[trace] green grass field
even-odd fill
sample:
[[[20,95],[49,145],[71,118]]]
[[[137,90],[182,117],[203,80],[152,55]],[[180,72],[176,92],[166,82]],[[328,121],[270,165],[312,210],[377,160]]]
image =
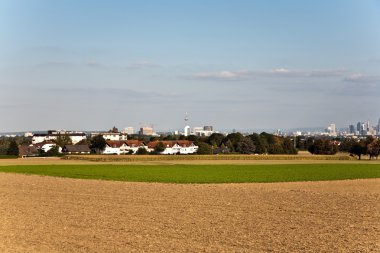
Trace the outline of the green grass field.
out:
[[[232,183],[255,182],[279,182],[341,180],[349,179],[380,178],[380,164],[306,164],[262,165],[118,165],[102,164],[100,165],[34,165],[0,166],[0,172],[8,172],[51,176],[73,178],[111,180],[119,181],[142,182],[186,183]]]
[[[0,155],[0,159],[17,159],[18,157],[19,156],[9,155]]]

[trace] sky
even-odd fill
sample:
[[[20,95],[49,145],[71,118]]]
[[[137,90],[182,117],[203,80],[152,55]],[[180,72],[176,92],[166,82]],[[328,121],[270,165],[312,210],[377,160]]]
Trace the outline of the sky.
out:
[[[116,125],[119,129],[130,126],[153,125],[156,130],[184,129],[186,112],[191,126],[213,125],[215,129],[281,129],[326,126],[334,122],[339,128],[369,120],[375,125],[380,117],[380,0],[263,1],[241,0],[145,1],[110,1],[70,0],[61,1],[39,0],[0,0],[0,132],[56,129],[77,130],[107,130]]]

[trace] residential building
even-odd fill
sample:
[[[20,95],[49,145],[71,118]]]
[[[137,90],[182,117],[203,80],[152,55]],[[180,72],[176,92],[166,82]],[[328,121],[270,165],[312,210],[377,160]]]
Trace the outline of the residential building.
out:
[[[203,128],[201,127],[194,127],[193,132],[194,135],[199,136],[209,136],[214,133],[213,128],[212,126],[204,126]]]
[[[54,130],[50,130],[45,134],[33,134],[32,140],[32,144],[35,144],[40,143],[46,141],[53,141],[62,136],[68,136],[71,140],[73,144],[75,144],[87,138],[85,133],[81,132],[77,132],[60,130],[58,131]]]
[[[155,148],[159,142],[161,142],[164,144],[165,150],[159,154],[167,155],[180,154],[193,154],[197,152],[198,148],[192,141],[182,140],[181,141],[157,141],[149,142],[148,145],[148,151],[150,152],[154,151]]]
[[[39,153],[37,148],[34,146],[33,145],[29,146],[20,145],[18,148],[19,148],[19,156],[23,158],[26,157],[34,156],[38,156]]]
[[[125,154],[129,154],[127,153],[135,154],[139,148],[144,148],[148,151],[148,147],[143,141],[135,140],[129,140],[125,141],[107,141],[106,143],[106,147],[103,151],[102,154],[118,154],[116,155]]]
[[[91,151],[88,145],[65,145],[62,149],[63,154],[64,153],[71,154],[90,154]]]
[[[92,138],[99,135],[104,136],[102,137],[106,140],[113,141],[123,141],[127,140],[127,133],[123,132],[119,132],[118,128],[116,128],[115,125],[112,129],[107,132],[97,132],[91,133],[91,138]]]
[[[45,141],[35,144],[30,145],[33,146],[38,150],[41,150],[46,153],[47,152],[54,147],[58,145],[57,144],[51,141]],[[62,148],[60,147],[58,147],[58,152],[60,153],[62,152]]]

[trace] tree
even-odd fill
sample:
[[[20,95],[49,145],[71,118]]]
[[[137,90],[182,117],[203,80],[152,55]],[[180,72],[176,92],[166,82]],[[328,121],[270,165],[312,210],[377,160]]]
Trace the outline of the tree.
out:
[[[252,139],[248,137],[244,137],[242,140],[237,143],[236,151],[242,154],[251,154],[255,152],[255,144],[254,146]]]
[[[144,155],[148,154],[148,152],[145,148],[142,147],[138,148],[138,150],[136,152],[137,155]]]
[[[62,147],[66,145],[70,145],[72,144],[72,140],[71,140],[70,136],[69,136],[66,134],[62,135],[58,135],[56,140],[53,141],[59,146]]]
[[[90,146],[91,144],[91,140],[90,140],[86,138],[87,139],[83,139],[74,145],[85,145]]]
[[[251,134],[253,135],[249,135],[249,136],[251,139],[256,148],[255,151],[255,153],[262,154],[267,152],[267,151],[262,142],[260,136],[256,133]]]
[[[370,157],[371,160],[373,157],[377,159],[380,153],[380,139],[376,139],[378,140],[374,140],[369,144],[368,144],[367,148],[367,152]]]
[[[324,155],[332,155],[336,154],[338,150],[338,146],[328,139],[318,139],[313,142],[315,143],[308,148],[309,152],[313,154]]]
[[[288,138],[282,138],[283,140],[282,147],[283,145],[283,152],[286,154],[297,154],[298,152],[296,148],[295,149],[294,144],[292,140]]]
[[[97,135],[92,138],[90,147],[94,152],[98,154],[103,151],[106,147],[107,144],[105,139],[104,139],[102,135]]]
[[[7,150],[7,155],[12,155],[17,156],[19,155],[19,151],[17,143],[15,140],[12,140],[9,145],[8,149]]]
[[[44,154],[47,156],[59,156],[63,155],[59,152],[59,147],[60,146],[56,145],[54,146]]]
[[[164,146],[163,142],[159,141],[161,142],[158,142],[154,149],[154,152],[158,154],[159,154],[165,150],[165,144]]]
[[[365,154],[366,149],[364,144],[363,142],[359,142],[357,143],[351,147],[350,152],[352,154],[357,155],[359,160],[361,160],[361,155]]]
[[[198,149],[197,154],[212,154],[212,147],[208,144],[203,142],[199,142],[197,143]]]
[[[224,138],[224,135],[219,133],[214,133],[210,135],[208,139],[208,143],[213,146],[217,146],[219,147],[221,145]]]

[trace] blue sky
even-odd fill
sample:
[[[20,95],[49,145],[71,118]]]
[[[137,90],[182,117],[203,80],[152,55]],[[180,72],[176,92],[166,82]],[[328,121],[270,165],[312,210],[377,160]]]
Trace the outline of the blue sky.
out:
[[[72,129],[83,130],[108,129],[114,125],[120,128],[150,124],[161,130],[182,128],[184,115],[188,111],[191,126],[213,125],[220,129],[263,129],[323,126],[335,122],[339,127],[365,120],[377,121],[380,116],[380,1],[374,1],[140,1],[92,1],[2,0],[0,6],[0,131],[14,131],[54,129]]]

